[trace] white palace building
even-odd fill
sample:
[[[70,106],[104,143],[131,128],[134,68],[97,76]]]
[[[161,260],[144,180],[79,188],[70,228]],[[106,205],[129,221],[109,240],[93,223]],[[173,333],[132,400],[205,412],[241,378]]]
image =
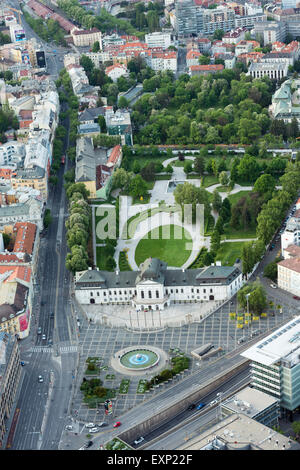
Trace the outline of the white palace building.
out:
[[[138,311],[163,310],[172,304],[205,302],[206,301],[224,301],[232,297],[242,286],[242,272],[234,266],[212,266],[196,269],[167,269],[167,263],[155,258],[149,258],[140,265],[139,271],[121,271],[109,272],[90,268],[85,271],[76,273],[75,284],[75,294],[77,301],[81,304],[119,305],[121,304],[133,306]]]

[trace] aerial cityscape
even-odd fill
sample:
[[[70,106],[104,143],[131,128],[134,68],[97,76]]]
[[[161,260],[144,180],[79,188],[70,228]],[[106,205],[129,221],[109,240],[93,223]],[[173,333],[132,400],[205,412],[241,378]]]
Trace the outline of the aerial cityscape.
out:
[[[97,455],[108,464],[139,467],[151,464],[191,464],[194,450],[300,450],[300,1],[292,0],[36,0],[0,0],[0,449],[15,451],[111,451]]]

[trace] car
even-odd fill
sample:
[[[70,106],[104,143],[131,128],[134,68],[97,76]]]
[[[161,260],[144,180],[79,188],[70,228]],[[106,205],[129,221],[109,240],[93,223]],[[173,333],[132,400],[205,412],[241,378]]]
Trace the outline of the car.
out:
[[[99,431],[98,427],[95,427],[89,430],[91,431],[88,432],[95,433]]]
[[[212,406],[216,405],[218,402],[217,400],[214,400],[210,402],[209,405]]]
[[[25,362],[21,361],[20,360],[20,365],[23,366],[25,366]]]
[[[144,441],[144,437],[140,437],[134,441],[134,444],[137,445],[143,442]]]
[[[40,374],[38,377],[38,382],[42,383],[44,381],[42,376]]]
[[[73,426],[71,425],[67,425],[66,428],[66,430],[73,430]]]
[[[292,297],[296,300],[300,300],[300,297],[298,296],[294,296]]]
[[[48,342],[50,346],[53,342],[51,338],[50,337],[48,341]]]
[[[199,403],[197,406],[197,410],[199,410],[203,408],[206,404],[207,403]]]
[[[237,342],[239,344],[240,344],[246,341],[246,337],[244,336],[240,338],[239,339]]]
[[[42,330],[41,327],[38,327],[37,334],[41,334]]]
[[[46,340],[46,335],[44,333],[42,336],[42,340]]]
[[[118,422],[114,423],[113,427],[116,428],[120,426],[121,426],[121,422],[120,421],[116,421]]]
[[[274,284],[270,284],[270,287],[274,289],[278,288],[276,287],[278,286]]]
[[[102,422],[96,425],[99,427],[103,427],[108,425],[108,423],[104,422]]]
[[[87,441],[84,445],[83,447],[86,448],[88,448],[92,446],[93,445],[93,441],[89,440],[91,441]]]
[[[235,264],[240,263],[240,258],[238,258],[235,260]]]
[[[95,426],[95,424],[93,423],[89,423],[84,426],[87,428],[94,428]]]
[[[191,404],[187,407],[187,410],[192,410],[197,406],[193,403]]]
[[[253,330],[251,334],[250,335],[251,338],[256,336],[260,334],[260,330],[256,329],[258,330]]]

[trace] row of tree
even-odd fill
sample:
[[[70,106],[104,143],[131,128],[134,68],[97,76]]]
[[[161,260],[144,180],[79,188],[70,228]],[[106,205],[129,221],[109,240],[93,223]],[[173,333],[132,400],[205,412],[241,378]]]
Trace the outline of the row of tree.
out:
[[[66,183],[66,192],[69,202],[69,217],[66,222],[67,234],[67,244],[70,251],[66,257],[66,267],[74,274],[78,271],[82,271],[88,269],[89,264],[88,249],[88,245],[91,235],[91,209],[87,201],[89,193],[83,183]]]
[[[104,8],[100,8],[100,11],[96,16],[89,10],[84,9],[77,0],[57,0],[58,7],[64,11],[70,19],[77,22],[78,24],[86,29],[91,29],[94,27],[98,28],[103,34],[117,30],[130,35],[135,35],[143,38],[144,34],[134,28],[130,22],[126,20],[123,20],[112,15]]]
[[[28,24],[35,32],[40,38],[47,42],[55,41],[58,44],[65,46],[67,45],[65,38],[65,31],[62,29],[57,21],[52,19],[45,20],[41,18],[35,19],[24,10],[23,12],[25,17],[25,19]]]

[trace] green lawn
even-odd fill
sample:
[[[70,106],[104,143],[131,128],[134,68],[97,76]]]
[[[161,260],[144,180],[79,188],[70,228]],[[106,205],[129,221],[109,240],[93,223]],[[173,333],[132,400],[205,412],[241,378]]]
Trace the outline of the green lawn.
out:
[[[242,248],[245,242],[226,242],[222,243],[217,253],[216,260],[222,262],[222,265],[233,265],[236,259],[241,257],[242,252]]]
[[[182,227],[171,225],[165,225],[162,234],[162,227],[158,227],[150,232],[142,239],[141,239],[136,248],[135,255],[135,260],[138,266],[149,257],[155,257],[167,262],[169,266],[178,267],[183,265],[190,255],[192,249],[186,249],[186,243],[192,243],[190,235],[187,231],[183,231]],[[168,237],[168,226],[170,229],[170,237]],[[175,235],[177,238],[174,237],[174,227],[176,227]]]
[[[233,239],[252,238],[256,238],[256,228],[241,229],[235,230],[234,228],[230,227],[225,227],[224,232],[223,236],[222,234],[222,239]]]
[[[231,204],[231,206],[235,205],[240,198],[244,196],[246,196],[252,191],[240,191],[240,192],[232,194],[227,196]]]
[[[218,178],[217,176],[213,175],[205,175],[203,178],[201,187],[203,188],[207,188],[208,187],[219,183]]]

